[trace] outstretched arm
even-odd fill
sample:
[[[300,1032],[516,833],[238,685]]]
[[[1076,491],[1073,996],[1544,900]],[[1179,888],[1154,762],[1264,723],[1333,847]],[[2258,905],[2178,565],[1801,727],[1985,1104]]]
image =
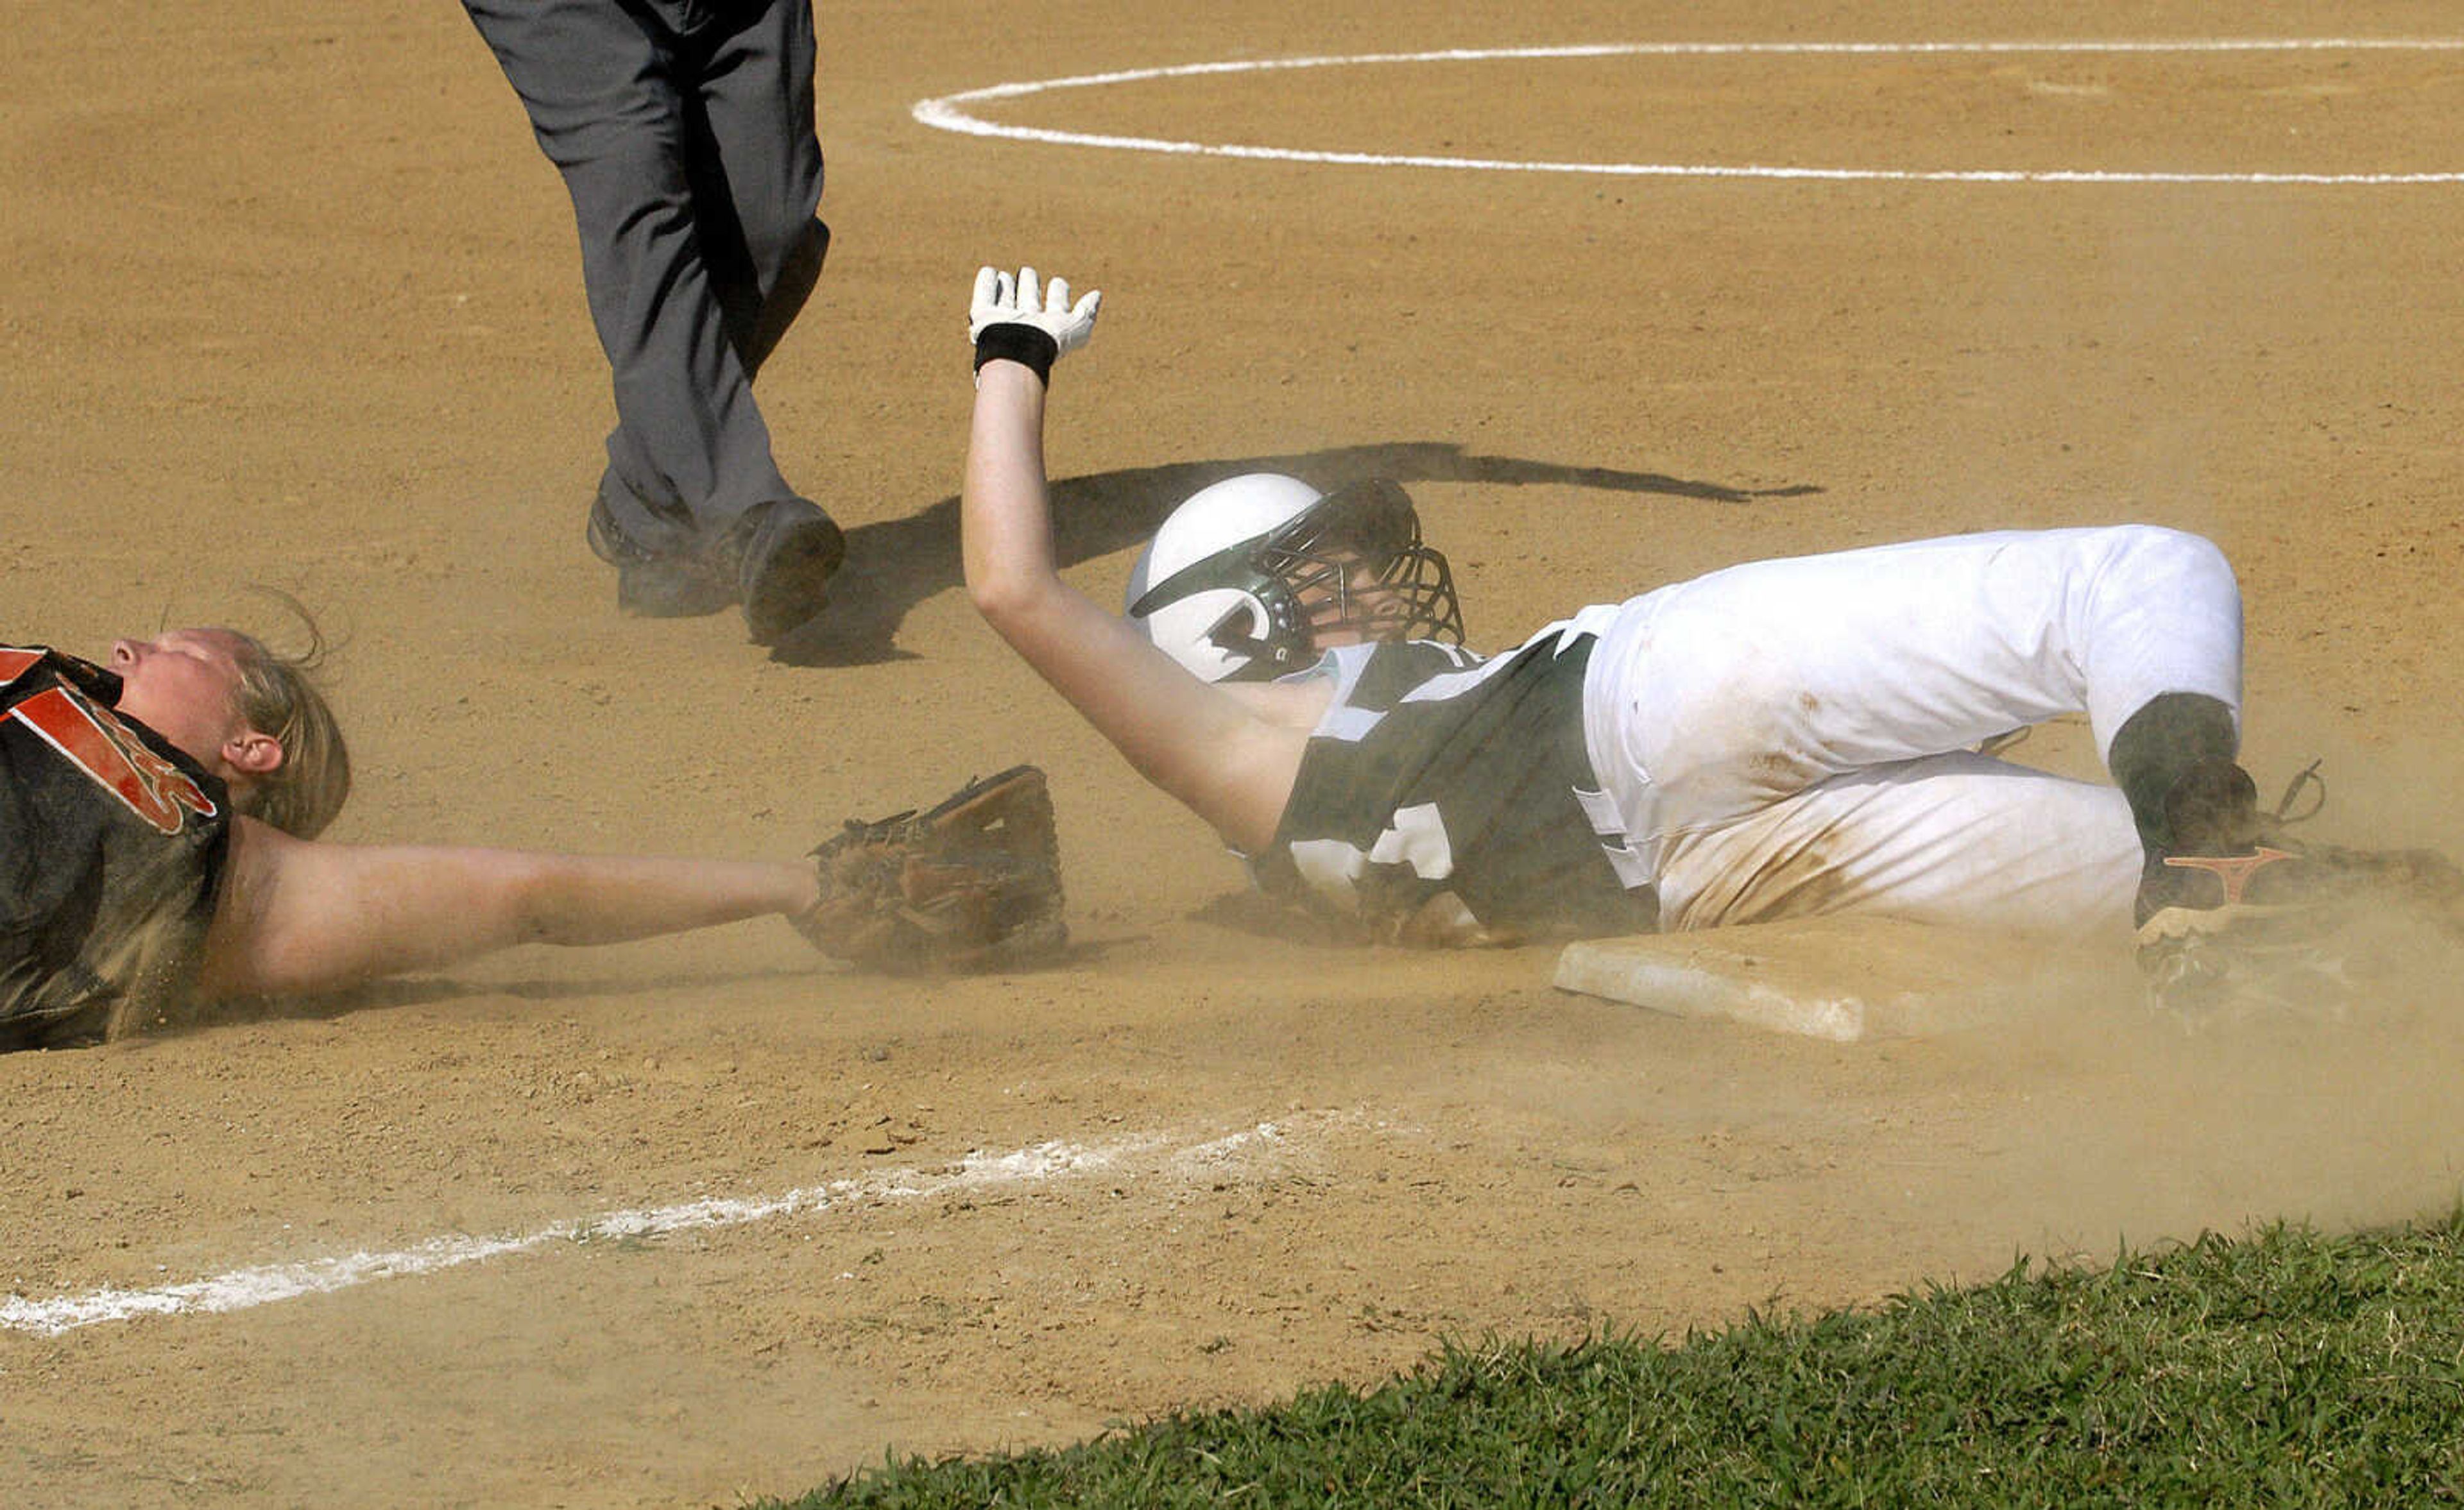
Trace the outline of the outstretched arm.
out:
[[[1088,339],[1099,305],[1094,293],[1070,307],[1066,281],[1053,279],[1049,301],[1038,300],[1034,270],[1023,270],[1013,284],[987,267],[978,275],[973,315],[980,358],[962,493],[962,553],[969,596],[992,628],[1112,743],[1145,777],[1208,821],[1232,845],[1254,854],[1270,842],[1291,790],[1309,720],[1293,714],[1312,694],[1291,687],[1221,688],[1199,681],[1125,621],[1104,610],[1061,579],[1054,554],[1043,441],[1048,362]],[[1048,354],[1021,329],[1051,337]]]
[[[339,988],[409,971],[446,967],[525,942],[582,945],[616,943],[769,914],[794,915],[815,905],[818,882],[810,864],[704,860],[604,858],[482,848],[343,845],[298,840],[253,820],[236,819],[222,898],[209,931],[200,987],[209,996],[294,994]]]

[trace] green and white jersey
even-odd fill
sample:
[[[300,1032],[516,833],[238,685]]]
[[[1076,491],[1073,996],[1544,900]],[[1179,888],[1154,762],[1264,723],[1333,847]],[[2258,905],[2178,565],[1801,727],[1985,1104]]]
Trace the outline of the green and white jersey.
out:
[[[1266,891],[1355,919],[1382,942],[1459,943],[1529,936],[1649,931],[1656,918],[1656,900],[1590,770],[1583,734],[1584,681],[1598,624],[1590,616],[1551,625],[1511,652],[1486,659],[1456,646],[1425,641],[1338,647],[1293,679],[1329,678],[1334,696],[1306,746],[1291,797],[1268,851],[1251,861],[1254,874]]]

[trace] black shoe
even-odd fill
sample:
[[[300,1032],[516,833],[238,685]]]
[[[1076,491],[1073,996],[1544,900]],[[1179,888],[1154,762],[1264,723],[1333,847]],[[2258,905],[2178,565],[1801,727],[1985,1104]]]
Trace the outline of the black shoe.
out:
[[[2305,843],[2286,837],[2287,811],[2299,794],[2318,781],[2313,770],[2301,773],[2273,815],[2259,811],[2253,779],[2235,763],[2218,760],[2193,767],[2167,793],[2165,814],[2172,843],[2148,858],[2136,901],[2138,959],[2155,998],[2167,1006],[2205,1009],[2231,999],[2302,1004],[2343,994],[2349,987],[2344,945],[2351,925],[2372,911],[2406,912],[2453,925],[2464,915],[2464,872],[2431,850],[2368,851]]]
[[[724,561],[733,559],[733,575],[751,639],[759,645],[773,645],[818,615],[826,601],[826,584],[845,559],[846,544],[842,531],[822,508],[803,498],[787,498],[758,505],[728,531],[716,555]]]
[[[740,588],[736,575],[704,553],[658,553],[646,548],[622,533],[602,494],[594,499],[585,536],[592,553],[618,569],[618,609],[627,615],[655,618],[701,617],[717,612],[739,602]]]
[[[797,497],[756,505],[706,548],[686,552],[655,552],[625,535],[602,495],[594,500],[585,536],[594,554],[617,567],[619,610],[641,618],[702,617],[741,602],[752,640],[769,646],[816,616],[825,602],[826,583],[845,558],[845,538],[839,528],[818,506]]]

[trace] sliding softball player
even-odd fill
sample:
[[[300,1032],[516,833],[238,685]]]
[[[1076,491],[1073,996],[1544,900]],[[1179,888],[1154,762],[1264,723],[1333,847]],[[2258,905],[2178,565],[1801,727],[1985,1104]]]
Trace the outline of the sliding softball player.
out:
[[[2136,926],[2143,962],[2168,996],[2190,998],[2314,944],[2332,904],[2394,897],[2454,916],[2464,878],[2433,854],[2372,855],[2294,843],[2237,764],[2242,611],[2231,566],[2206,538],[2147,525],[1973,535],[1749,564],[1571,613],[1500,655],[1468,652],[1444,558],[1422,542],[1409,499],[1391,483],[1326,494],[1287,476],[1237,477],[1195,495],[1170,515],[1134,568],[1124,617],[1084,599],[1056,573],[1042,447],[1050,365],[1090,337],[1101,296],[985,268],[970,298],[978,383],[962,501],[966,580],[985,620],[1151,779],[1213,825],[1269,891],[1355,919],[1378,939],[1465,943],[1549,933],[1685,930],[1827,913],[1880,913],[1970,927],[2115,936]],[[2038,720],[2084,712],[2115,785],[2078,781],[1995,758],[1978,748]]]

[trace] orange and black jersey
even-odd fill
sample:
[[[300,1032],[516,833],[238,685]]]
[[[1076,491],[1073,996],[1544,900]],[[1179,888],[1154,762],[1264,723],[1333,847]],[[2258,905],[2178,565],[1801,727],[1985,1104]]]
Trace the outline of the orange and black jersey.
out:
[[[1584,749],[1583,687],[1595,632],[1568,624],[1552,625],[1513,651],[1486,660],[1457,646],[1425,641],[1338,647],[1299,677],[1331,678],[1334,696],[1305,747],[1293,791],[1272,843],[1251,864],[1261,886],[1273,894],[1318,904],[1356,919],[1380,940],[1441,943],[1529,936],[1649,931],[1656,921],[1656,900],[1647,886],[1628,889],[1609,855],[1623,840],[1595,823],[1607,810]]]
[[[192,986],[230,844],[228,796],[221,782],[146,727],[113,712],[121,687],[116,674],[41,646],[0,646],[0,1050],[96,1040],[116,1021],[148,1021],[177,1004]]]

